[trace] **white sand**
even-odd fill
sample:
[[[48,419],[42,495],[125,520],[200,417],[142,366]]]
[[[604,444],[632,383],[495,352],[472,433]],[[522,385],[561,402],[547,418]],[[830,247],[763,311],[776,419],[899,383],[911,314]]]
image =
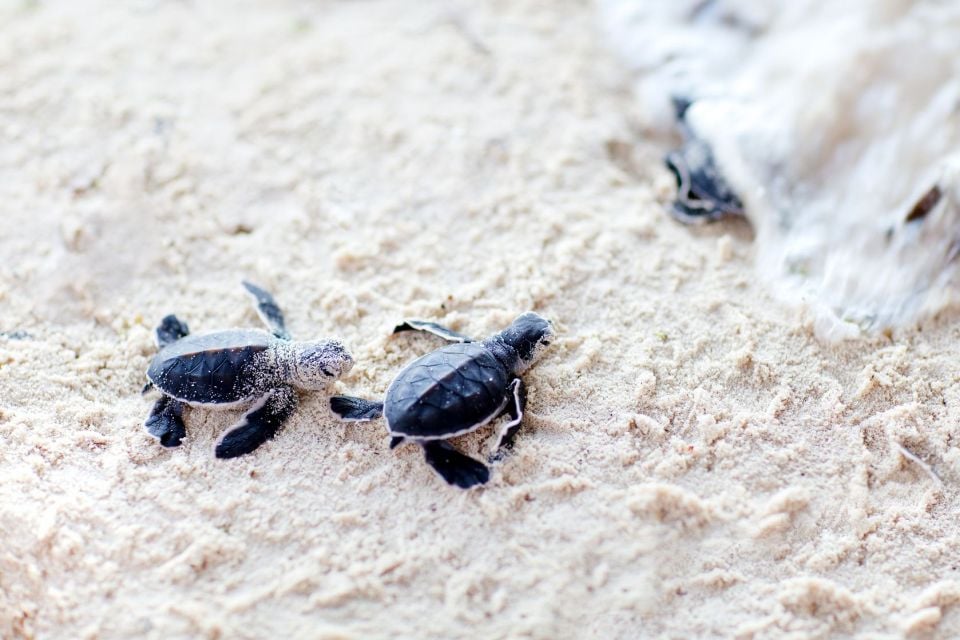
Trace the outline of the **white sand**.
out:
[[[806,319],[780,306],[754,278],[752,237],[746,224],[684,229],[664,215],[672,183],[658,161],[663,149],[635,125],[625,72],[596,35],[593,6],[570,2],[392,2],[129,2],[6,2],[0,14],[0,331],[27,330],[33,338],[0,342],[0,637],[78,638],[171,637],[485,638],[792,637],[952,637],[960,633],[960,580],[958,516],[960,377],[954,317],[831,349],[818,344]],[[519,312],[532,308],[554,319],[563,336],[529,375],[530,414],[514,451],[485,489],[463,494],[440,483],[412,446],[389,452],[382,424],[342,425],[329,413],[324,394],[309,395],[283,432],[251,456],[228,462],[213,460],[210,446],[237,414],[192,411],[184,447],[166,451],[140,429],[151,400],[139,396],[158,318],[175,311],[197,330],[257,325],[238,280],[248,276],[275,290],[296,336],[340,335],[359,361],[338,389],[380,395],[402,363],[438,345],[431,337],[388,335],[399,318],[425,316],[478,336],[497,330]],[[468,452],[479,453],[489,431],[459,441]],[[901,451],[901,445],[932,469],[941,482]]]

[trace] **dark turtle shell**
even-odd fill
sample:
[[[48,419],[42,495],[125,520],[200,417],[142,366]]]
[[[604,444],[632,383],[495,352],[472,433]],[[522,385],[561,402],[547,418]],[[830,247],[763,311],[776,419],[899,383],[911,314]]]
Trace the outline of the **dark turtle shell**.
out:
[[[436,439],[470,431],[491,418],[505,406],[509,374],[506,369],[482,343],[470,342],[445,346],[414,361],[402,371],[387,390],[384,406],[384,413],[391,433],[415,438]]]
[[[189,335],[162,348],[154,358],[147,372],[147,376],[161,391],[180,400],[190,403],[213,404],[233,403],[250,398],[257,393],[263,385],[265,372],[259,369],[263,360],[257,356],[267,350],[277,339],[270,334],[259,330],[231,330],[205,334]]]

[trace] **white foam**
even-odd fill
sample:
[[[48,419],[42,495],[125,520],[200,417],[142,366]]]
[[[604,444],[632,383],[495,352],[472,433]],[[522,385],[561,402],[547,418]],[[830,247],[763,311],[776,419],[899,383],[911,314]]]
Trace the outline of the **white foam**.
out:
[[[674,0],[667,2],[600,0],[601,14],[610,39],[636,74],[640,116],[647,125],[666,131],[674,129],[670,97],[678,94],[696,99],[687,116],[691,128],[711,146],[721,171],[742,200],[757,234],[758,268],[784,298],[810,305],[825,338],[851,335],[845,324],[876,328],[913,322],[955,300],[955,257],[960,236],[960,3],[955,0],[790,0]],[[939,203],[923,218],[907,224],[908,212],[935,184],[940,191]]]

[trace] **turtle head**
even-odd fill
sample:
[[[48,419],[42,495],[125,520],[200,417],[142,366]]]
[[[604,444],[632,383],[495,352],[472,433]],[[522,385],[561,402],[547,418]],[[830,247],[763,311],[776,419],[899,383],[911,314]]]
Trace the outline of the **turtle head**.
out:
[[[350,370],[354,360],[341,342],[334,340],[313,341],[292,343],[283,358],[286,362],[283,368],[286,373],[287,382],[298,388],[306,390],[321,390]]]
[[[501,332],[497,337],[516,352],[519,361],[515,367],[516,373],[520,373],[535,363],[542,354],[544,348],[550,344],[555,335],[551,321],[533,312],[527,312],[517,317],[508,328]]]

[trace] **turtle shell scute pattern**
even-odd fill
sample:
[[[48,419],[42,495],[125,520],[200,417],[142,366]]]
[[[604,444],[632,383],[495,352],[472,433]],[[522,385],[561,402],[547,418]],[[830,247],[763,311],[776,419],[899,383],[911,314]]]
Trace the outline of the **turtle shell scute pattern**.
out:
[[[261,383],[264,372],[257,369],[262,360],[257,357],[269,347],[270,341],[264,332],[223,332],[194,338],[189,336],[161,350],[153,360],[147,374],[160,390],[176,398],[190,403],[219,404],[236,402],[251,397]]]
[[[467,430],[480,424],[503,406],[509,381],[506,369],[482,343],[461,343],[448,345],[414,361],[401,372],[388,390],[385,401],[385,414],[391,433],[416,438],[439,438]]]

